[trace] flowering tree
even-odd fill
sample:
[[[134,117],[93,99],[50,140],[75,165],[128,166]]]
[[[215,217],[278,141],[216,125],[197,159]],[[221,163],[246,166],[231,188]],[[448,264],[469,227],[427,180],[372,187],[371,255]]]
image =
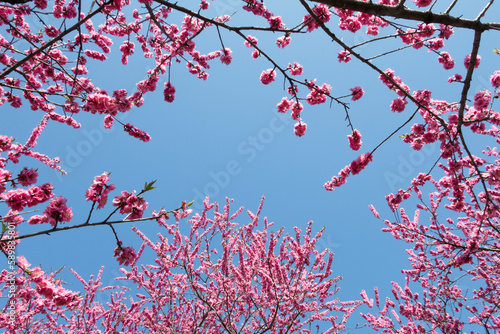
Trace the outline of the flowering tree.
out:
[[[436,332],[457,333],[477,325],[487,332],[500,330],[498,216],[500,156],[498,152],[500,115],[493,110],[493,101],[499,96],[500,70],[488,69],[490,88],[472,92],[473,75],[480,64],[481,38],[500,29],[500,23],[483,21],[495,8],[494,0],[487,1],[471,18],[453,14],[460,1],[396,0],[367,1],[355,0],[321,0],[314,4],[299,0],[304,10],[297,22],[286,22],[260,1],[242,0],[243,14],[212,17],[206,15],[210,2],[203,0],[191,8],[163,0],[144,0],[134,4],[127,0],[97,1],[88,6],[80,1],[56,0],[53,5],[43,1],[10,0],[0,5],[1,43],[0,103],[16,108],[24,105],[41,112],[41,121],[25,144],[16,143],[12,137],[0,136],[0,172],[0,196],[9,210],[2,218],[2,248],[17,276],[4,271],[1,276],[11,294],[0,325],[14,331],[11,315],[30,332],[80,330],[84,332],[149,330],[153,332],[199,331],[230,332],[306,332],[315,320],[330,322],[329,332],[343,330],[348,317],[363,303],[369,312],[363,311],[368,327],[393,333]],[[207,30],[234,32],[250,50],[252,58],[264,58],[271,66],[260,74],[261,83],[268,86],[279,78],[285,82],[286,94],[277,104],[278,113],[290,113],[297,137],[306,135],[307,125],[302,113],[306,105],[319,105],[330,101],[344,110],[349,130],[347,141],[351,150],[360,151],[362,134],[351,121],[349,102],[363,98],[362,86],[346,87],[337,97],[329,84],[302,79],[304,68],[297,62],[281,64],[250,34],[277,33],[276,46],[285,49],[296,35],[320,31],[333,41],[340,64],[356,60],[368,68],[395,94],[387,108],[397,113],[408,112],[406,120],[378,146],[354,160],[323,185],[330,192],[346,183],[349,176],[360,174],[375,157],[377,148],[396,133],[415,151],[427,145],[440,145],[434,168],[418,173],[408,187],[387,196],[388,207],[395,213],[395,221],[384,220],[385,231],[410,244],[409,254],[412,268],[403,270],[406,280],[404,287],[393,281],[393,296],[387,296],[381,310],[378,289],[374,291],[375,304],[365,291],[361,293],[362,302],[339,302],[326,299],[334,293],[337,278],[329,281],[331,254],[316,251],[309,225],[302,244],[299,229],[295,239],[268,231],[269,224],[265,221],[263,231],[253,231],[260,216],[251,214],[251,224],[237,228],[227,206],[222,213],[206,200],[204,212],[191,218],[190,234],[182,235],[177,224],[169,225],[164,222],[170,212],[178,221],[191,214],[185,201],[177,210],[155,212],[149,217],[144,217],[147,204],[142,194],[155,188],[149,182],[140,193],[123,191],[112,200],[115,208],[104,221],[92,222],[92,211],[106,207],[108,195],[114,188],[107,173],[97,176],[85,195],[93,207],[84,223],[60,226],[73,220],[73,213],[63,196],[55,196],[52,184],[36,185],[38,172],[26,167],[15,177],[7,168],[26,155],[62,172],[58,159],[34,151],[36,140],[50,120],[79,128],[78,112],[88,112],[102,118],[104,128],[120,127],[130,135],[147,143],[151,137],[143,130],[121,120],[121,114],[142,106],[145,98],[161,85],[165,102],[173,103],[176,90],[170,69],[180,63],[192,75],[207,81],[210,64],[216,59],[229,66],[234,55],[221,36],[210,53],[203,54],[196,43]],[[107,224],[116,236],[115,256],[126,268],[123,279],[133,281],[143,292],[126,304],[124,292],[117,292],[108,306],[92,303],[100,278],[82,282],[86,290],[80,294],[62,288],[54,275],[30,266],[25,259],[11,257],[13,247],[22,240],[41,234]],[[391,69],[382,67],[375,61],[387,54],[410,48],[416,53],[428,50],[445,71],[456,68],[453,51],[445,51],[445,45],[458,28],[474,32],[468,54],[447,81],[457,87],[457,100],[438,100],[430,89],[413,90]],[[110,94],[92,80],[92,61],[110,62],[113,45],[118,45],[122,65],[127,65],[130,57],[140,52],[150,63],[146,79],[139,81],[131,93],[119,87]],[[112,225],[139,220],[156,220],[169,234],[155,243],[137,230],[144,243],[139,252],[123,245]],[[388,39],[398,39],[398,43],[375,57],[359,52],[360,45],[369,46]],[[21,236],[14,228],[19,224],[49,224],[49,229]],[[354,33],[366,28],[367,41],[348,45],[340,34]],[[144,266],[137,262],[146,247],[157,254],[156,265]],[[40,215],[28,215],[23,209],[49,203]],[[416,197],[416,213],[409,215],[401,205]],[[248,15],[257,22],[252,26],[238,24],[238,15]],[[44,27],[36,32],[26,20],[35,16]],[[471,144],[476,136],[487,145],[474,153]],[[474,282],[475,290],[466,292],[458,286],[461,281]],[[213,221],[207,218],[208,210],[215,208]],[[110,220],[114,214],[126,215],[118,220]],[[498,51],[489,52],[485,57],[497,57]],[[280,253],[273,252],[280,239]]]

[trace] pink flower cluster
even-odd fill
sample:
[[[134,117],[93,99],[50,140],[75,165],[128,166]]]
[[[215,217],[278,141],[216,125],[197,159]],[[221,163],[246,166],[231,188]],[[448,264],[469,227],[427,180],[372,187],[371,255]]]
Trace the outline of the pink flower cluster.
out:
[[[27,167],[24,167],[18,175],[17,179],[17,183],[21,184],[21,186],[25,187],[36,183],[37,182],[38,172],[33,168],[27,169]],[[0,170],[0,174],[1,176],[1,172]],[[2,178],[0,175],[0,179]]]
[[[448,70],[453,68],[455,65],[455,61],[453,60],[448,52],[441,52],[439,57],[438,59],[439,63],[443,64],[444,69]]]
[[[369,162],[373,160],[373,155],[369,152],[359,156],[358,158],[351,162],[351,164],[343,168],[338,174],[338,176],[333,176],[331,180],[326,182],[324,186],[327,191],[332,191],[337,188],[345,184],[347,178],[350,174],[355,175],[360,173],[364,169],[365,169]]]
[[[485,109],[489,106],[491,99],[491,94],[492,93],[487,90],[483,90],[485,91],[480,91],[475,94],[474,99],[474,108],[481,110]]]
[[[295,76],[298,75],[302,75],[303,71],[303,67],[299,64],[296,62],[294,62],[294,64],[289,63],[288,67],[289,71],[290,74]]]
[[[346,63],[350,61],[351,59],[350,52],[346,50],[342,51],[341,50],[338,54],[338,61],[340,62],[344,62]]]
[[[384,71],[384,75],[380,75],[379,77],[386,86],[390,89],[395,89],[396,92],[400,97],[393,100],[390,107],[392,111],[400,112],[404,111],[405,107],[408,102],[406,99],[406,92],[409,92],[409,87],[403,83],[401,78],[395,75],[393,70],[389,69]],[[396,88],[396,87],[394,83],[398,85],[403,89]]]
[[[294,131],[296,136],[299,137],[303,136],[305,133],[307,128],[307,124],[301,121],[300,121],[296,123],[295,123],[294,127]]]
[[[141,141],[148,142],[151,138],[145,131],[141,130],[136,127],[131,125],[132,124],[128,123],[124,125],[124,131],[128,133],[130,135],[141,140]]]
[[[358,130],[354,129],[352,134],[348,136],[349,145],[351,149],[356,151],[360,149],[362,144],[360,132]]]
[[[307,84],[308,89],[309,88],[310,92],[306,97],[308,104],[313,105],[321,104],[326,102],[327,98],[328,94],[329,95],[332,88],[331,86],[325,83],[322,86],[318,86],[314,84],[314,79]]]
[[[26,268],[25,266],[25,270],[29,270],[30,274],[29,273],[31,282],[35,283],[35,289],[37,293],[38,293],[51,302],[57,307],[67,306],[73,303],[78,304],[78,293],[65,289],[61,285],[60,281],[55,281],[53,275],[47,275],[40,267],[36,267],[31,269]],[[18,259],[19,263],[26,263],[25,258]]]
[[[97,209],[103,208],[106,204],[108,199],[108,195],[110,191],[114,190],[116,188],[114,184],[106,184],[109,180],[109,173],[105,172],[99,176],[95,176],[91,186],[86,191],[85,197],[87,201],[91,201],[99,203]]]
[[[114,250],[114,257],[117,257],[117,260],[121,266],[122,265],[128,266],[130,265],[136,260],[137,256],[137,255],[134,248],[129,246],[130,247],[122,247],[122,243],[123,242],[119,241],[117,243],[118,247]]]
[[[364,95],[364,91],[362,87],[358,86],[357,86],[353,88],[350,88],[350,90],[352,93],[352,100],[355,101],[359,100]]]
[[[34,225],[37,224],[50,223],[54,228],[60,222],[70,222],[73,216],[72,209],[66,205],[67,199],[65,199],[61,196],[58,196],[50,200],[49,204],[43,212],[43,215],[34,215],[28,220],[28,224]]]
[[[169,81],[165,83],[164,96],[164,100],[170,103],[174,101],[175,97],[175,95],[176,89]]]
[[[325,23],[329,21],[331,17],[331,14],[329,10],[328,6],[327,6],[323,4],[318,4],[311,9],[314,13],[322,23]],[[307,27],[307,31],[310,32],[318,28],[319,28],[319,24],[317,22],[310,14],[306,14],[303,19],[303,20],[302,24]]]
[[[129,193],[126,191],[122,191],[120,196],[115,197],[113,200],[113,206],[120,207],[120,214],[128,214],[127,219],[137,219],[142,218],[143,214],[147,207],[147,203],[141,196],[135,195],[135,191]]]
[[[260,80],[264,85],[267,85],[274,81],[275,81],[275,79],[276,73],[274,69],[269,69],[267,70],[266,70],[261,73]]]
[[[54,196],[52,192],[53,188],[51,183],[46,183],[40,186],[33,186],[26,190],[24,189],[19,189],[11,190],[5,193],[2,193],[0,196],[11,209],[18,211],[22,211],[25,206],[30,207],[43,203],[49,199]]]

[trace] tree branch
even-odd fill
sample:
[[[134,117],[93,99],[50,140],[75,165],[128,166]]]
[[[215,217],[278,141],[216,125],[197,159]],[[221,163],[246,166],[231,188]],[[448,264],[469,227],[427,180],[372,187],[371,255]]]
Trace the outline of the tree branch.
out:
[[[493,29],[500,30],[500,23],[496,22],[484,23],[474,20],[451,16],[447,14],[434,13],[429,11],[414,10],[404,6],[397,5],[393,6],[373,3],[374,2],[366,2],[359,0],[311,0],[311,1],[342,9],[354,10],[374,15],[404,19],[415,21],[419,21],[427,23],[437,23],[451,26],[483,31]]]

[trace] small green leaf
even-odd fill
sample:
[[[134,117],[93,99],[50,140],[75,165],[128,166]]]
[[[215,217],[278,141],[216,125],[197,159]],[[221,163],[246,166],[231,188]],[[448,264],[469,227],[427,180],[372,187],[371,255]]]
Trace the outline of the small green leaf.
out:
[[[193,205],[194,201],[193,199],[192,201],[191,201],[185,205],[187,206],[185,207],[188,207],[192,205]]]
[[[155,184],[156,180],[153,181],[149,183],[145,183],[144,190],[142,191],[146,192],[154,189],[157,188],[152,186]]]

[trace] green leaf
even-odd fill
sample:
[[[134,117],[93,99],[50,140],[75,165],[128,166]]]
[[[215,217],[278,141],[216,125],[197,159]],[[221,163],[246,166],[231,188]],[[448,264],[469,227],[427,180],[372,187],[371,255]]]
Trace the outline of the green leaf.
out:
[[[154,189],[157,188],[152,186],[155,184],[156,180],[153,181],[149,183],[145,183],[144,189],[143,192],[146,192]]]
[[[193,199],[192,201],[191,201],[185,205],[187,206],[185,207],[188,207],[192,205],[193,205],[194,201]]]

